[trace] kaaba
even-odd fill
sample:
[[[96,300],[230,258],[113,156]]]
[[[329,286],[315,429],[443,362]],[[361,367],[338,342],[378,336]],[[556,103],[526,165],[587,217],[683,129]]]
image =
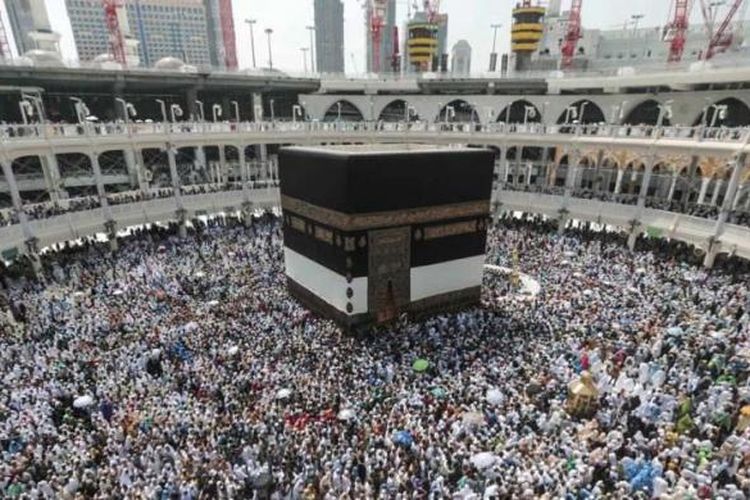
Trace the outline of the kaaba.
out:
[[[310,309],[333,320],[347,330],[390,321],[406,313],[419,316],[478,304],[480,296],[493,177],[494,153],[489,149],[416,145],[354,145],[349,146],[289,147],[279,150],[279,163],[286,277],[289,293]]]

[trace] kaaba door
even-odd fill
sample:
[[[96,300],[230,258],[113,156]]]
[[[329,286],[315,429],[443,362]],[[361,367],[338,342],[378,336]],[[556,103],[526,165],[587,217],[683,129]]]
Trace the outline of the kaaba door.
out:
[[[408,305],[410,301],[410,269],[411,253],[410,249],[411,231],[409,227],[402,227],[393,229],[375,230],[368,232],[369,259],[368,282],[368,309],[373,318],[379,323],[387,322],[396,318],[402,308]]]

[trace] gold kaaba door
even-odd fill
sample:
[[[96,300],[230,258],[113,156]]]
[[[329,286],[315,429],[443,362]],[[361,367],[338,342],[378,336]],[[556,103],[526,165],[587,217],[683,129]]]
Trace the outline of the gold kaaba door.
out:
[[[410,269],[411,253],[410,249],[411,231],[409,227],[401,227],[392,229],[374,230],[368,232],[369,261],[368,284],[368,309],[373,318],[379,323],[387,322],[396,318],[401,310],[410,303]]]

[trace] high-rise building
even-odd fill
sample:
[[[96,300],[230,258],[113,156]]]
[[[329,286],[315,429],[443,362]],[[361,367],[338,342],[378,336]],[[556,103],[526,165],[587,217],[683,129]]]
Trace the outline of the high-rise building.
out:
[[[461,39],[452,47],[452,52],[451,73],[459,75],[470,75],[472,49],[468,41]]]
[[[405,31],[404,56],[406,61],[404,66],[407,71],[412,72],[447,71],[448,61],[447,47],[448,25],[448,14],[437,14],[430,20],[426,12],[417,11],[407,23]]]
[[[190,65],[237,68],[235,37],[231,8],[231,0],[125,0],[125,14],[121,18],[120,27],[126,39],[137,40],[139,60],[146,66],[151,66],[164,57],[175,57]],[[74,35],[79,60],[90,61],[110,51],[109,35],[106,24],[104,10],[100,0],[65,0]]]
[[[321,73],[344,73],[344,7],[341,0],[315,0],[314,9],[316,41],[315,46],[317,71]]]
[[[220,68],[237,69],[237,57],[235,33],[232,4],[232,0],[204,0],[204,4],[207,18],[207,31],[210,57],[212,66]]]
[[[382,30],[382,34],[380,54],[381,67],[379,72],[389,72],[393,71],[392,63],[395,39],[396,17],[396,0],[387,0],[386,13]],[[369,16],[365,16],[365,21],[366,25],[365,30],[367,34],[366,39],[367,61],[367,72],[370,73],[376,72],[373,66],[374,57],[373,56],[373,42],[371,34],[371,27],[367,18]]]
[[[46,7],[44,0],[6,0],[5,4],[17,51],[20,55],[35,49],[59,52],[57,45],[60,36],[52,32]]]

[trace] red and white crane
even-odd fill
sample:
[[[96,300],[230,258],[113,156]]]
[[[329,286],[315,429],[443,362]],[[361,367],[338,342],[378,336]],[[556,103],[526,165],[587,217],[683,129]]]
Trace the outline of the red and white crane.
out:
[[[369,0],[365,5],[367,16],[367,23],[371,40],[371,58],[372,56],[371,67],[373,73],[379,73],[382,69],[382,54],[383,34],[387,16],[387,0]]]
[[[665,27],[665,40],[670,42],[668,62],[679,62],[682,58],[687,38],[687,34],[689,26],[689,19],[692,8],[692,0],[673,0],[673,6],[671,20]]]
[[[423,5],[423,9],[427,16],[427,20],[429,23],[433,23],[437,22],[440,9],[440,0],[424,0]]]
[[[703,59],[707,60],[712,58],[718,53],[724,52],[732,45],[734,38],[734,33],[730,26],[735,18],[741,7],[746,6],[745,0],[733,0],[724,18],[718,26],[718,28],[714,26],[714,16],[712,12],[711,7],[706,0],[701,0],[701,6],[709,38],[709,44],[706,51],[703,55]]]
[[[121,0],[102,0],[102,4],[104,8],[106,25],[109,32],[110,46],[113,58],[116,62],[120,63],[123,67],[127,66],[124,38],[120,27],[118,15],[118,8],[122,7]]]
[[[561,49],[562,58],[561,63],[561,68],[566,69],[570,68],[572,64],[578,42],[582,35],[581,31],[582,29],[581,20],[582,0],[573,0],[568,18],[566,32]]]

